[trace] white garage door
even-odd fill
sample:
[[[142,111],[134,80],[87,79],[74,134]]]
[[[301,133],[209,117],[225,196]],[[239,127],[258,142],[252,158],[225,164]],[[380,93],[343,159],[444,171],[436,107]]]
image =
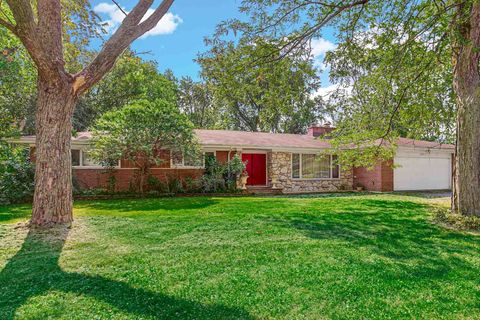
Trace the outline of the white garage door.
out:
[[[400,152],[394,159],[395,165],[397,166],[394,170],[394,190],[436,190],[451,189],[451,154],[432,154],[425,152],[412,151],[410,152]]]

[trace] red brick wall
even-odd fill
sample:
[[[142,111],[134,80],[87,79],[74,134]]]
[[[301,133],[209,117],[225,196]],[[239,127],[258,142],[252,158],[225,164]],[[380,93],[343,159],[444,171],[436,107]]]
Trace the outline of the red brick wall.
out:
[[[152,166],[150,174],[154,176],[163,182],[176,178],[183,181],[187,178],[198,179],[203,175],[204,169],[184,169],[180,168],[176,169],[170,167],[170,152],[163,150],[161,152],[163,162],[158,166]],[[73,175],[78,187],[83,189],[102,188],[107,188],[109,175],[105,169],[101,168],[73,168]],[[115,191],[128,191],[135,175],[135,165],[131,161],[123,159],[121,162],[121,169],[115,169]],[[220,151],[216,153],[222,158],[218,161],[226,162],[228,158],[228,151]],[[30,157],[31,161],[35,162],[35,147],[30,147]]]
[[[228,162],[229,152],[230,151],[216,151],[216,158],[218,162],[224,164]]]
[[[325,125],[321,126],[311,126],[308,128],[307,135],[309,135],[315,137],[323,136],[324,135],[330,133],[334,130],[335,130],[335,127],[331,127],[330,125]]]
[[[369,191],[380,191],[382,192],[393,191],[393,180],[394,178],[392,165],[393,161],[387,161],[377,164],[373,169],[369,170],[364,167],[358,167],[353,169],[354,179],[354,187],[360,186]]]
[[[170,151],[166,150],[160,150],[158,153],[162,162],[158,165],[153,165],[152,168],[170,168]],[[121,168],[134,168],[136,167],[135,163],[129,160],[123,159],[119,162],[121,163]]]
[[[108,180],[109,174],[103,169],[74,169],[73,172],[74,176],[79,187],[83,189],[100,188],[108,188]],[[200,178],[203,173],[203,169],[161,169],[153,168],[151,171],[151,175],[156,177],[162,181],[166,181],[169,179],[178,178],[176,179],[184,180],[188,177],[195,179]],[[115,186],[116,191],[128,191],[132,182],[133,182],[135,169],[125,168],[127,169],[116,169],[114,174],[116,179]]]
[[[241,153],[237,151],[231,151],[217,150],[216,153],[216,158],[219,163],[224,164],[225,164],[230,160],[231,160],[237,153],[240,157]]]
[[[389,192],[394,190],[394,170],[392,166],[393,166],[393,160],[389,160],[391,161],[383,162],[382,167],[382,189],[381,191],[385,192]]]

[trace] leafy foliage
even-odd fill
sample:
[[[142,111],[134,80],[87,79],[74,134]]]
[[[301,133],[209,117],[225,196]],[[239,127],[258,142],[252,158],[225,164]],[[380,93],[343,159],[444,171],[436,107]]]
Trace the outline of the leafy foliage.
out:
[[[400,136],[447,142],[452,142],[454,138],[456,109],[454,92],[452,86],[452,58],[454,46],[462,41],[452,27],[452,23],[461,24],[459,11],[471,8],[472,1],[458,2],[376,0],[339,2],[335,1],[315,2],[303,0],[293,1],[269,0],[243,0],[241,9],[249,18],[248,22],[232,20],[219,25],[217,32],[217,40],[232,29],[240,32],[251,42],[259,37],[286,40],[284,46],[265,55],[267,60],[278,56],[303,55],[311,40],[322,36],[326,30],[334,30],[338,45],[335,51],[327,53],[325,61],[331,68],[331,82],[337,85],[337,90],[324,99],[338,128],[334,136],[333,142],[337,149],[349,147],[351,156],[344,156],[343,160],[363,158],[363,163],[369,165],[379,157],[389,157],[393,151],[396,138]],[[355,148],[360,156],[353,157],[352,143],[366,148]],[[386,151],[374,146],[382,142],[390,149]]]
[[[303,132],[308,125],[316,121],[320,114],[319,105],[309,97],[318,87],[318,80],[313,63],[309,56],[299,57],[288,56],[284,59],[278,59],[274,58],[265,63],[259,63],[262,58],[281,47],[282,42],[267,41],[258,37],[251,41],[242,37],[237,44],[229,41],[212,42],[211,50],[199,56],[197,60],[202,68],[202,75],[214,96],[215,104],[221,105],[222,125],[227,128],[252,131],[285,132],[297,133]]]
[[[198,151],[198,145],[193,132],[193,126],[186,116],[182,114],[174,104],[168,101],[158,99],[153,101],[141,100],[130,104],[120,109],[107,112],[98,119],[93,128],[92,148],[91,153],[92,157],[104,163],[113,163],[121,159],[131,160],[140,170],[139,190],[143,192],[143,186],[150,167],[156,165],[160,165],[163,161],[161,155],[164,150],[168,150],[173,153],[180,152],[186,157],[195,157]]]
[[[223,191],[227,188],[223,176],[226,170],[226,167],[218,162],[214,156],[207,156],[205,160],[205,170],[204,174],[201,179],[202,192],[208,193],[212,192],[213,193]]]
[[[35,172],[33,164],[30,162],[28,149],[22,148],[14,148],[4,144],[0,144],[0,204],[18,203],[26,200],[33,196],[34,186],[34,176]]]
[[[156,63],[151,61],[146,61],[141,58],[136,56],[131,52],[127,50],[118,60],[113,70],[109,73],[80,100],[74,115],[74,122],[76,130],[81,131],[86,129],[94,123],[96,118],[100,117],[104,113],[112,110],[116,110],[137,100],[144,99],[150,101],[161,99],[173,104],[177,99],[177,91],[176,84],[165,76],[158,72]]]
[[[234,190],[235,190],[237,186],[237,182],[241,175],[245,172],[246,168],[246,163],[243,162],[238,154],[235,154],[232,159],[230,159],[227,163],[227,167],[225,176],[227,183],[228,188]]]
[[[33,119],[36,90],[36,73],[32,62],[26,51],[18,39],[5,29],[0,26],[0,127],[0,137],[10,137],[21,132],[28,133],[33,133]]]
[[[394,26],[387,22],[371,24],[367,29],[352,30],[352,35],[339,34],[340,45],[334,52],[327,54],[326,62],[332,66],[331,79],[344,88],[350,86],[349,92],[339,91],[331,96],[329,103],[337,106],[337,116],[338,129],[335,142],[339,145],[355,142],[359,145],[381,141],[393,147],[397,136],[440,141],[448,144],[454,141],[456,109],[455,98],[452,86],[452,76],[451,51],[448,43],[441,39],[441,22],[427,33],[423,33],[421,29],[437,16],[432,11],[432,3],[425,2],[410,11],[405,9],[412,17]],[[383,151],[376,148],[362,152],[373,158]],[[385,156],[391,156],[389,151]],[[389,20],[395,16],[388,16]]]
[[[27,134],[33,134],[35,130],[35,109],[37,74],[34,64],[20,40],[4,27],[0,25],[0,136],[11,136],[18,133]],[[103,32],[99,22],[99,18],[94,13],[88,0],[62,0],[63,38],[66,68],[71,72],[78,72],[94,54],[89,47],[91,39],[101,37]],[[0,10],[2,17],[10,21],[15,20],[5,2],[0,1]],[[9,129],[8,134],[4,129]]]
[[[192,192],[193,186],[189,182],[189,185],[184,188],[181,180],[176,177],[167,176],[165,180],[161,180],[154,176],[150,175],[147,180],[148,185],[150,193],[170,194],[174,194],[186,192]]]
[[[238,155],[234,155],[234,157],[224,164],[218,162],[214,156],[207,156],[205,160],[205,172],[201,179],[202,191],[206,193],[225,192],[235,192],[237,189],[237,180],[246,168],[245,164]]]
[[[178,102],[180,108],[189,118],[196,128],[206,128],[208,129],[221,128],[221,114],[222,110],[215,101],[213,94],[206,84],[202,82],[195,82],[189,77],[183,77],[178,82],[179,97]]]

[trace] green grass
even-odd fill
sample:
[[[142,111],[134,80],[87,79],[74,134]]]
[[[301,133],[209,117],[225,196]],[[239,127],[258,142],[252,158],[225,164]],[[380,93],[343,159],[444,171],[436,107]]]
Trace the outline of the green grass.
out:
[[[51,232],[20,227],[17,222],[28,219],[30,208],[26,206],[0,207],[0,319],[237,319],[399,319],[480,319],[480,236],[446,229],[432,223],[428,208],[438,200],[446,205],[446,200],[402,195],[341,195],[335,196],[275,197],[203,197],[79,202],[75,204],[75,223],[71,229],[58,228]]]

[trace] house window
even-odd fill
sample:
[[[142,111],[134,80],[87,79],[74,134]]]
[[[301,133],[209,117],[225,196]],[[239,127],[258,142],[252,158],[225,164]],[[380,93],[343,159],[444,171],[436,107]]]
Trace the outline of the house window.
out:
[[[80,166],[81,164],[81,155],[80,157],[81,150],[77,150],[73,149],[71,151],[71,158],[72,166]]]
[[[292,178],[300,178],[300,154],[292,154]]]
[[[203,160],[203,156],[199,158],[200,157],[192,156],[185,156],[184,158],[183,156],[184,163],[183,161],[183,166],[188,167],[201,167],[204,165]]]
[[[211,158],[215,158],[215,152],[206,152],[204,153],[205,159]]]
[[[332,160],[332,178],[336,179],[340,178],[340,170],[338,162],[338,157],[335,155],[333,155],[331,156]]]
[[[333,155],[300,154],[294,153],[292,156],[292,178],[297,179],[339,179],[339,166],[337,163],[337,156]]]
[[[204,166],[204,156],[199,157],[193,156],[185,156],[185,158],[181,152],[173,152],[172,155],[172,165],[175,167],[193,167],[195,168]]]
[[[92,159],[90,157],[87,151],[80,149],[73,149],[72,148],[71,153],[72,166],[78,168],[83,168],[81,167],[90,168],[95,168],[102,167],[101,163],[96,162]]]
[[[87,152],[83,150],[81,151],[82,155],[82,166],[91,167],[96,167],[101,166],[101,164],[97,162],[90,158],[88,152]]]

